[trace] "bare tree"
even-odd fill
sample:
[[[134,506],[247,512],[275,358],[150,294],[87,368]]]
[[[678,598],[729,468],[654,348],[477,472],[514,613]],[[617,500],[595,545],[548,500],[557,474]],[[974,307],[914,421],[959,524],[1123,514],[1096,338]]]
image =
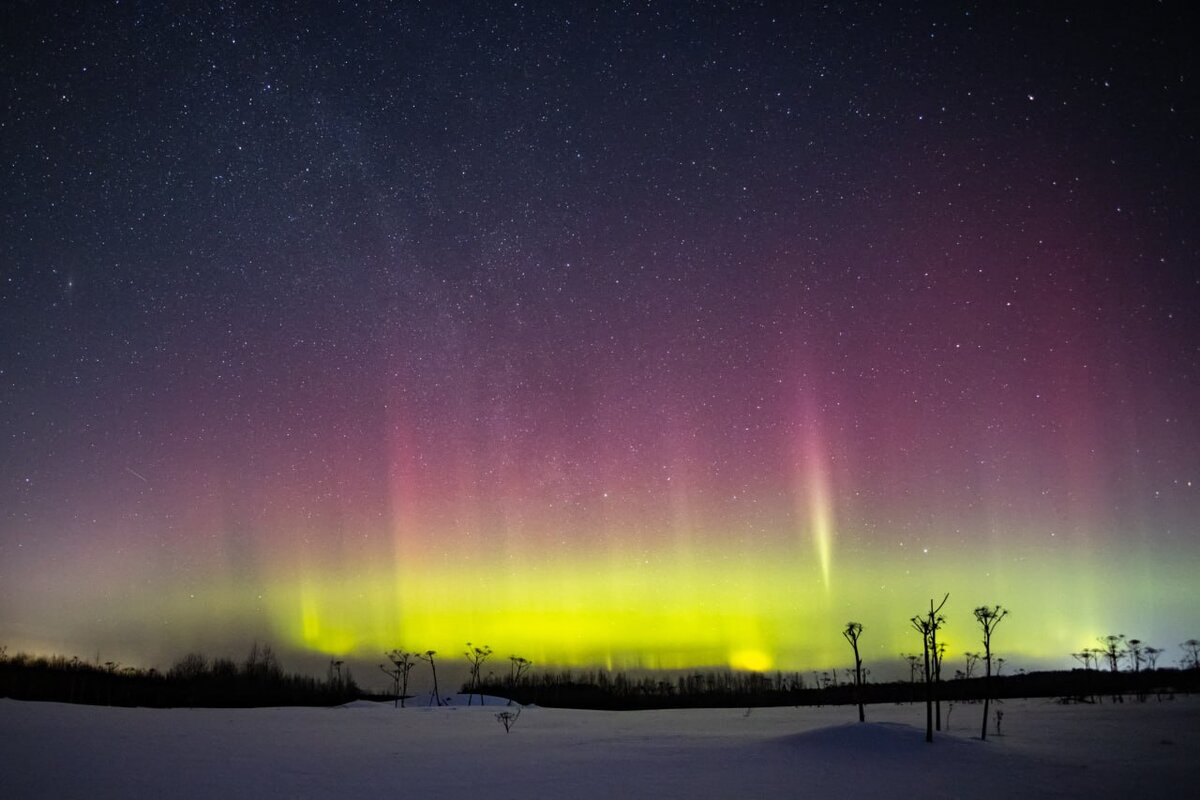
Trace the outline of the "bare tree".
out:
[[[991,642],[992,635],[997,625],[1008,615],[1008,611],[997,605],[993,607],[985,606],[979,607],[974,610],[974,615],[981,627],[983,635],[985,674],[984,704],[981,733],[981,739],[986,741],[989,706],[991,694],[992,659]]]
[[[1146,658],[1148,670],[1155,671],[1158,658],[1164,653],[1163,649],[1148,646],[1143,651]]]
[[[443,704],[438,687],[435,662],[434,657],[436,654],[436,650],[429,650],[421,654],[416,654],[416,658],[426,661],[430,664],[433,678],[433,697],[439,707]]]
[[[1139,673],[1143,656],[1144,643],[1139,639],[1134,638],[1127,641],[1127,655],[1131,665],[1135,674]]]
[[[862,695],[862,662],[858,645],[859,638],[863,630],[863,624],[852,621],[847,623],[841,633],[852,647],[855,662],[854,669],[854,684],[858,708],[859,722],[865,722],[865,716]]]
[[[471,642],[467,642],[468,649],[464,654],[470,665],[469,673],[470,677],[470,683],[468,689],[468,705],[471,705],[475,693],[478,693],[482,705],[484,704],[482,692],[480,686],[480,670],[483,663],[493,652],[490,646],[484,645],[483,647],[473,646]]]
[[[1082,663],[1084,670],[1099,669],[1099,657],[1102,653],[1102,651],[1086,648],[1078,653],[1072,653],[1071,656]]]
[[[1097,640],[1103,645],[1102,653],[1108,661],[1111,672],[1118,672],[1120,659],[1124,657],[1126,653],[1124,646],[1126,638],[1124,634],[1111,634]]]
[[[915,689],[916,674],[919,667],[921,656],[916,654],[902,654],[901,655],[908,663],[910,667],[910,686]]]
[[[379,668],[393,680],[396,707],[405,707],[405,702],[410,672],[415,666],[414,654],[402,650],[396,649],[385,654],[392,664],[391,669],[381,664]]]
[[[1083,681],[1086,691],[1081,694],[1081,700],[1084,693],[1090,695],[1092,702],[1096,702],[1097,697],[1092,686],[1093,682],[1092,669],[1094,668],[1098,669],[1099,663],[1098,651],[1086,648],[1077,653],[1072,653],[1071,656],[1083,665],[1084,672]]]
[[[1184,650],[1185,654],[1182,664],[1188,669],[1200,669],[1200,640],[1192,638],[1179,645]]]
[[[175,663],[167,672],[168,677],[183,680],[194,680],[205,676],[209,671],[209,661],[204,655],[197,653],[189,653]]]
[[[966,679],[970,679],[974,668],[980,657],[980,653],[966,652],[964,654],[966,661],[966,669],[964,675]]]
[[[526,659],[515,655],[510,655],[511,669],[509,678],[510,696],[508,703],[510,706],[513,701],[511,695],[516,692],[516,688],[521,679],[532,667],[532,661]]]
[[[933,742],[934,718],[934,697],[935,693],[934,674],[931,665],[931,653],[936,647],[936,632],[945,619],[939,614],[948,599],[948,593],[935,609],[932,598],[928,614],[915,616],[910,619],[911,626],[922,635],[926,705],[926,742]]]

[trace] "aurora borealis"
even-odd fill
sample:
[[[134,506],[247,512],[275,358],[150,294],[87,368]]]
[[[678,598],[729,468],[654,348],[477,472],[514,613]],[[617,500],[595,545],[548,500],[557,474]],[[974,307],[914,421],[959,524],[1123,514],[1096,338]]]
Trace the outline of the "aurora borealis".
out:
[[[909,7],[623,2],[599,11],[562,3],[468,4],[13,4],[4,12],[0,322],[0,645],[163,665],[187,650],[241,654],[256,638],[296,657],[374,659],[393,647],[456,653],[471,640],[548,665],[809,669],[847,664],[840,624],[860,619],[869,663],[918,648],[907,619],[946,591],[950,652],[976,646],[972,607],[999,602],[1013,611],[998,645],[1015,665],[1070,664],[1069,653],[1119,631],[1166,649],[1200,633],[1194,576],[1200,560],[1200,357],[1195,63],[1182,10],[1167,6],[1064,10],[933,3]]]

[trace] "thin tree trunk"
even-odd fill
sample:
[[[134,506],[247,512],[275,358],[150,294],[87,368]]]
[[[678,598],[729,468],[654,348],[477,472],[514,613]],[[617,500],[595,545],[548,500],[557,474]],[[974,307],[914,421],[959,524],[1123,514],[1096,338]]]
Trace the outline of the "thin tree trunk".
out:
[[[933,679],[935,710],[935,729],[940,732],[942,729],[942,724],[940,698],[940,661],[936,647],[936,632],[933,636],[932,647],[931,646],[934,672]]]
[[[432,659],[430,661],[432,674],[433,678],[434,688],[433,690],[437,705],[441,707],[442,703],[440,696],[440,692],[438,688],[435,665]]]
[[[862,665],[858,650],[857,645],[855,642],[854,651],[856,665],[855,672],[855,685],[858,705],[859,719],[860,722],[865,722],[865,716],[863,704],[862,689]]]
[[[990,651],[987,656],[986,665],[983,715],[981,731],[981,740],[986,740],[991,688],[991,670]]]
[[[931,743],[933,740],[933,720],[932,697],[932,690],[929,653],[928,640],[926,640],[924,651],[925,675],[927,727],[925,741]]]

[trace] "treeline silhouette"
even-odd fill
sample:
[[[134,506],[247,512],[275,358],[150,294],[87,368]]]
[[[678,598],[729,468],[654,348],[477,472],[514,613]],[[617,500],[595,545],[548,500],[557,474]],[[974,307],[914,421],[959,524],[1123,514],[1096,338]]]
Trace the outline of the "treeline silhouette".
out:
[[[166,672],[122,666],[114,662],[95,663],[59,656],[41,657],[19,654],[9,657],[0,649],[0,696],[18,699],[121,706],[180,707],[332,706],[342,704],[361,695],[348,670],[343,676],[340,666],[324,680],[285,672],[270,647],[254,645],[242,663],[226,658],[211,659],[196,653],[185,655]]]
[[[561,670],[527,674],[518,682],[495,677],[480,681],[477,692],[509,698],[520,704],[605,710],[664,709],[675,708],[849,705],[859,702],[853,682],[808,686],[800,673],[777,673],[770,675],[719,670],[677,676],[673,679],[654,674],[633,676],[622,672]],[[991,698],[996,699],[1036,697],[1056,698],[1064,702],[1102,702],[1130,697],[1164,700],[1200,690],[1200,669],[1165,668],[1135,672],[1105,672],[1081,669],[1024,673],[992,677]],[[923,684],[914,680],[864,684],[859,689],[863,703],[906,703],[923,701]],[[972,702],[984,698],[984,679],[959,677],[941,683],[941,699],[945,702]]]

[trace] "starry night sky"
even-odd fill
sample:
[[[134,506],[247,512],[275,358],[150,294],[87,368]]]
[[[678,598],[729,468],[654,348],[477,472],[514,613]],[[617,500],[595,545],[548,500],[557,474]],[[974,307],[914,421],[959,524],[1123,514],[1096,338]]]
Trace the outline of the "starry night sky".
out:
[[[952,652],[976,645],[970,608],[993,602],[1014,610],[997,645],[1023,663],[1054,662],[1114,631],[1169,649],[1200,632],[1193,580],[1200,561],[1200,388],[1196,64],[1182,3],[1022,10],[1011,4],[913,4],[907,7],[621,2],[599,11],[577,3],[15,3],[3,10],[0,85],[0,645],[164,665],[187,649],[241,653],[255,637],[293,655],[374,657],[391,647],[451,651],[470,639],[544,663],[795,668],[846,662],[840,624],[861,619],[868,659],[920,647],[906,620],[946,590]]]

